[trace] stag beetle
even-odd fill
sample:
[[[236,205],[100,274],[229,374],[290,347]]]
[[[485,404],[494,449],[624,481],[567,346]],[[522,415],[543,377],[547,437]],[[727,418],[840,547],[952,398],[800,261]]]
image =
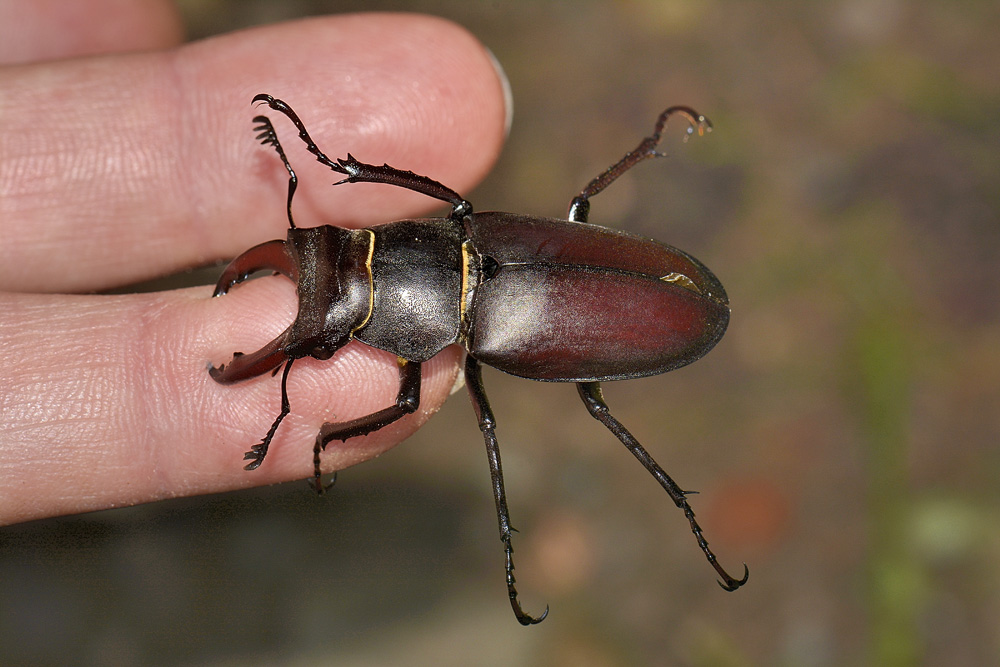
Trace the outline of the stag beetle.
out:
[[[248,250],[227,265],[213,293],[219,297],[257,271],[267,270],[287,276],[297,284],[298,315],[280,336],[252,354],[235,353],[230,364],[209,368],[212,379],[228,384],[282,369],[280,412],[263,439],[245,454],[247,471],[261,466],[278,426],[290,411],[286,381],[296,358],[328,359],[352,339],[397,355],[400,384],[395,404],[365,417],[322,425],[313,449],[315,488],[321,493],[320,453],[331,441],[369,434],[417,410],[420,398],[421,364],[453,343],[466,349],[465,380],[486,446],[505,562],[507,590],[516,619],[525,626],[542,621],[549,608],[536,618],[522,611],[515,587],[510,525],[494,419],[481,378],[482,363],[516,376],[542,381],[574,382],[588,411],[627,447],[684,513],[702,551],[721,577],[720,586],[731,592],[748,581],[748,567],[740,580],[728,575],[712,553],[683,491],[611,413],[602,396],[600,382],[656,375],[689,364],[706,354],[721,339],[729,320],[728,296],[710,269],[683,251],[649,239],[587,223],[590,200],[637,163],[653,156],[669,117],[679,115],[689,122],[687,133],[711,131],[710,121],[686,106],[669,107],[658,117],[653,134],[587,185],[571,202],[567,221],[501,212],[474,213],[471,203],[443,184],[409,171],[363,163],[351,156],[333,160],[319,149],[290,105],[265,93],[253,98],[288,117],[317,161],[346,177],[337,183],[380,183],[412,190],[451,204],[449,217],[402,220],[365,229],[350,230],[327,225],[297,228],[291,212],[297,179],[268,117],[254,117],[258,141],[275,149],[289,175],[286,209],[289,226],[286,240],[271,240]]]

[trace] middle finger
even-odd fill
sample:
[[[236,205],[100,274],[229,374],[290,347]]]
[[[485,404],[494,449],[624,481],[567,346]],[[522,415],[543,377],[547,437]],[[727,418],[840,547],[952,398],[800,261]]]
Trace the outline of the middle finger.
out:
[[[116,286],[230,256],[257,242],[284,235],[283,205],[287,176],[273,152],[257,146],[250,131],[250,99],[258,92],[270,92],[291,102],[323,149],[333,158],[352,152],[365,162],[385,162],[431,176],[461,191],[479,179],[493,162],[502,142],[504,117],[501,86],[486,51],[464,30],[436,18],[396,15],[357,15],[308,20],[240,32],[167,51],[95,58],[10,68],[0,73],[0,192],[0,289],[20,291],[82,291]],[[303,183],[295,203],[306,227],[325,222],[359,225],[384,221],[435,202],[403,190],[381,186],[328,187],[337,177],[302,151],[289,124],[273,119]]]

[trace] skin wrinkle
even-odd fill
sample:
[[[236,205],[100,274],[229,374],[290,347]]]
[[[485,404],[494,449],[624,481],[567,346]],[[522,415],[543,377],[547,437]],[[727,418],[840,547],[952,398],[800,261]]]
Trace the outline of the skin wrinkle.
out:
[[[199,123],[197,118],[182,111],[189,108],[204,108],[205,104],[197,105],[192,98],[192,91],[202,91],[201,87],[193,85],[181,70],[182,59],[187,52],[181,49],[174,49],[164,54],[165,65],[163,69],[172,85],[164,86],[157,91],[157,95],[169,98],[159,102],[166,108],[178,109],[178,113],[169,115],[173,124],[174,150],[179,152],[180,157],[175,161],[178,194],[185,197],[186,214],[177,215],[177,219],[184,227],[183,234],[194,242],[194,246],[200,248],[212,248],[212,225],[198,224],[214,218],[215,208],[207,203],[206,192],[217,194],[225,185],[225,177],[220,178],[213,169],[198,174],[210,181],[211,188],[199,187],[195,180],[196,171],[189,167],[205,159],[203,155],[192,155],[193,151],[213,146],[212,140],[185,141],[184,137],[197,136],[204,128],[204,123]],[[205,252],[195,263],[206,264],[219,258]],[[225,163],[226,155],[217,156],[219,162]]]
[[[134,444],[143,459],[142,463],[130,461],[137,470],[146,470],[153,481],[151,485],[155,494],[171,487],[171,476],[169,472],[174,466],[162,465],[161,460],[172,448],[157,446],[147,425],[162,423],[161,408],[169,402],[160,398],[161,388],[166,381],[170,391],[170,374],[153,373],[152,369],[163,368],[168,361],[163,353],[172,348],[164,343],[159,325],[164,305],[158,298],[143,305],[138,312],[135,345],[126,345],[130,352],[124,360],[124,368],[129,378],[126,384],[130,401],[134,405],[133,424],[126,425],[129,420],[124,417],[122,431],[143,434]],[[172,391],[173,395],[184,395],[177,391]],[[173,349],[186,349],[179,346]],[[138,396],[143,397],[136,402]]]
[[[189,222],[200,219],[191,215],[191,203],[199,193],[187,186],[185,179],[191,172],[184,167],[193,164],[183,152],[190,149],[190,144],[205,145],[203,141],[190,142],[182,140],[174,123],[188,114],[168,114],[169,124],[159,123],[152,129],[159,137],[156,145],[169,147],[176,154],[180,151],[181,159],[154,154],[151,142],[141,137],[152,132],[146,117],[155,117],[155,109],[184,108],[172,105],[182,101],[177,99],[183,86],[173,85],[150,86],[137,82],[136,87],[141,89],[142,94],[124,108],[129,112],[124,119],[130,129],[114,144],[121,152],[122,168],[119,176],[122,195],[120,201],[125,202],[131,218],[125,226],[115,229],[116,234],[124,233],[135,239],[135,247],[151,258],[162,256],[162,250],[172,246],[171,235],[180,234],[189,239],[194,235],[194,225]],[[170,81],[173,69],[171,65],[177,50],[161,53],[158,59],[142,58],[140,72],[151,78],[167,76]],[[157,214],[158,207],[147,202],[142,195],[147,192],[154,192],[153,199],[170,199],[183,205],[165,215]],[[160,232],[146,241],[144,230],[146,218],[161,218],[159,225]],[[117,128],[108,127],[108,131],[117,132]]]
[[[2,338],[11,347],[3,355],[19,361],[14,363],[29,369],[29,375],[17,377],[10,394],[13,410],[5,409],[5,440],[17,443],[15,460],[20,462],[16,470],[45,470],[44,484],[46,491],[58,494],[65,485],[72,485],[77,493],[86,485],[89,476],[76,480],[67,471],[84,469],[100,458],[101,451],[116,451],[106,447],[104,429],[107,425],[100,408],[108,403],[100,397],[106,395],[113,382],[99,373],[78,373],[78,364],[94,352],[93,348],[71,336],[59,349],[53,349],[51,341],[29,337],[19,340],[16,334]],[[25,318],[42,319],[51,308],[30,304],[26,307],[8,303]],[[33,442],[65,442],[64,431],[66,424],[73,424],[74,437],[71,445],[60,445],[56,451],[50,447],[32,447]],[[51,319],[65,322],[65,326],[81,328],[81,323],[75,321],[79,311],[71,306]],[[61,461],[57,466],[47,462],[56,457]],[[15,354],[18,348],[31,351],[22,355]],[[88,322],[83,322],[82,329],[91,329]],[[15,471],[13,479],[19,479]]]
[[[31,0],[18,2],[9,0],[0,4],[0,23],[17,26],[18,30],[7,30],[0,44],[0,59],[4,64],[84,56],[90,54],[140,50],[169,46],[181,41],[183,30],[178,12],[173,3],[138,0],[106,0],[99,2],[66,2],[62,0]],[[91,20],[94,15],[101,17],[98,21]]]
[[[58,97],[40,100],[40,114],[53,116],[42,133],[31,131],[22,138],[15,159],[29,165],[35,161],[35,136],[42,137],[42,149],[54,162],[30,170],[45,169],[47,173],[34,181],[19,199],[7,203],[15,211],[25,206],[32,226],[23,230],[25,239],[15,239],[11,246],[23,248],[30,243],[38,257],[36,239],[46,244],[56,257],[63,255],[68,247],[75,247],[77,258],[87,258],[90,264],[118,265],[118,246],[128,246],[141,253],[147,233],[134,219],[136,210],[150,210],[131,195],[154,189],[162,190],[171,180],[165,177],[164,160],[153,159],[148,150],[136,151],[134,138],[140,131],[149,134],[141,120],[145,114],[137,109],[131,114],[121,112],[131,110],[136,88],[144,83],[130,80],[147,78],[133,73],[122,84],[126,94],[113,98],[100,94],[110,65],[124,60],[141,62],[146,56],[97,57],[66,65],[62,75],[48,77],[58,80],[61,92]],[[64,97],[87,101],[89,117],[114,120],[82,128],[66,111],[50,114],[49,110]],[[42,216],[37,213],[46,209],[35,202],[59,201],[52,192],[72,192],[77,201],[71,213],[55,204]],[[131,225],[115,226],[116,244],[105,244],[102,228],[112,227],[116,218],[131,220]],[[40,229],[49,229],[49,234],[40,235]],[[55,134],[55,140],[44,139]]]
[[[70,484],[82,489],[94,489],[89,495],[95,497],[101,494],[101,486],[90,473],[95,469],[107,470],[120,467],[119,455],[124,451],[117,433],[124,433],[117,408],[123,404],[122,395],[128,385],[122,375],[122,361],[127,352],[127,346],[122,344],[123,332],[130,330],[129,322],[95,323],[94,312],[86,312],[86,320],[82,323],[87,335],[80,338],[99,341],[97,346],[82,344],[58,356],[67,364],[60,386],[63,394],[52,408],[57,411],[59,420],[72,420],[75,430],[79,424],[89,427],[85,432],[79,433],[75,443],[71,446],[74,463],[61,468],[60,472],[65,477],[64,484]],[[85,414],[66,412],[64,402],[67,383],[75,389],[68,396],[76,395]],[[83,298],[78,303],[79,309],[88,308]],[[121,444],[108,446],[116,440]]]

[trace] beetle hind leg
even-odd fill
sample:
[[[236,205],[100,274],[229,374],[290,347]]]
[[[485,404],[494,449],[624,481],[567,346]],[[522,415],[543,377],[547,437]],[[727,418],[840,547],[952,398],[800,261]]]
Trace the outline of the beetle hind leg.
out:
[[[699,546],[712,566],[721,577],[720,585],[724,590],[733,591],[745,584],[749,575],[748,567],[744,563],[745,573],[741,579],[734,578],[724,570],[711,550],[701,528],[695,518],[694,512],[686,498],[690,492],[683,491],[674,481],[656,462],[627,429],[612,415],[604,399],[598,382],[577,383],[580,395],[589,412],[619,439],[660,484],[679,508],[684,512]]]
[[[482,380],[480,363],[471,356],[467,354],[465,370],[466,384],[485,440],[501,540],[504,546],[506,581],[510,603],[517,620],[524,626],[538,623],[545,619],[549,610],[548,605],[540,616],[534,617],[526,613],[520,605],[515,584],[512,541],[510,536],[514,530],[510,524],[508,507],[505,493],[498,441],[495,434],[495,419],[487,398]]]

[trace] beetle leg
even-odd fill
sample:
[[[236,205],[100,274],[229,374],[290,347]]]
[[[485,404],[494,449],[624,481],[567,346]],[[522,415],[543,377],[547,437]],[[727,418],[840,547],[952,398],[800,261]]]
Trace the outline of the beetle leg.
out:
[[[534,617],[526,613],[521,607],[515,585],[514,568],[512,557],[513,552],[511,536],[513,529],[510,524],[508,507],[505,494],[499,447],[495,432],[495,419],[487,398],[482,380],[480,363],[470,355],[466,355],[465,376],[467,386],[480,427],[484,435],[499,526],[500,538],[504,546],[506,579],[509,599],[516,618],[523,625],[539,623],[546,617],[549,609],[548,605],[540,616]]]
[[[383,428],[418,409],[420,397],[421,379],[421,364],[397,357],[400,385],[394,405],[360,418],[338,423],[326,423],[321,427],[314,446],[314,478],[317,491],[322,494],[322,487],[320,480],[319,454],[331,440],[345,441],[349,438],[364,435]]]
[[[712,129],[711,122],[704,116],[686,106],[676,106],[665,109],[658,118],[653,134],[643,139],[635,149],[627,153],[623,158],[596,177],[572,200],[569,207],[568,220],[583,223],[587,222],[590,207],[589,199],[602,191],[624,173],[644,159],[664,155],[656,150],[669,117],[676,114],[684,116],[690,124],[687,130],[688,136],[697,131],[700,137]]]
[[[330,481],[324,484],[322,481],[322,473],[317,474],[315,471],[319,470],[320,462],[320,449],[314,446],[314,473],[313,478],[306,481],[318,495],[322,496],[336,484],[337,478],[337,471],[331,473]]]
[[[461,220],[472,213],[472,204],[453,191],[439,182],[408,170],[401,170],[385,164],[379,166],[360,162],[349,153],[346,159],[341,158],[337,160],[339,168],[335,171],[346,174],[347,178],[335,184],[363,182],[387,184],[411,190],[451,204],[452,210],[450,217],[454,220]]]
[[[287,380],[290,369],[295,359],[291,358],[285,364],[281,381],[281,409],[277,417],[261,442],[253,446],[250,451],[245,453],[244,460],[251,461],[243,467],[248,471],[254,470],[260,466],[267,453],[269,445],[280,424],[290,411],[290,405],[287,393]]]
[[[284,101],[263,93],[255,96],[253,102],[266,102],[271,109],[281,112],[289,118],[298,130],[300,139],[305,143],[308,151],[313,154],[320,163],[348,177],[336,184],[361,182],[380,183],[409,189],[448,203],[452,206],[451,219],[459,220],[472,213],[472,205],[453,190],[430,178],[407,171],[394,168],[386,164],[380,166],[362,163],[349,154],[346,159],[340,158],[333,160],[320,150],[295,112]],[[271,126],[269,136],[265,128],[261,126],[265,131],[262,135],[264,143],[278,143]],[[290,180],[289,193],[289,207],[294,187]],[[286,167],[294,178],[294,174],[285,159]],[[254,120],[262,119],[266,120],[263,116]],[[269,141],[274,135],[274,142]],[[284,157],[279,148],[279,154]]]
[[[687,492],[683,491],[618,420],[611,415],[608,407],[603,398],[599,382],[577,383],[580,395],[591,415],[607,427],[629,450],[661,485],[675,503],[684,513],[701,549],[710,563],[722,578],[719,583],[725,591],[733,591],[745,584],[749,577],[748,567],[744,563],[745,573],[741,579],[736,579],[728,574],[718,562],[702,533],[702,529],[696,521],[694,513],[686,499]]]
[[[248,250],[233,260],[224,270],[217,283],[213,296],[220,296],[226,294],[231,287],[246,280],[251,274],[264,270],[269,270],[284,275],[297,282],[298,276],[298,267],[291,257],[285,240],[273,240],[258,245]]]

